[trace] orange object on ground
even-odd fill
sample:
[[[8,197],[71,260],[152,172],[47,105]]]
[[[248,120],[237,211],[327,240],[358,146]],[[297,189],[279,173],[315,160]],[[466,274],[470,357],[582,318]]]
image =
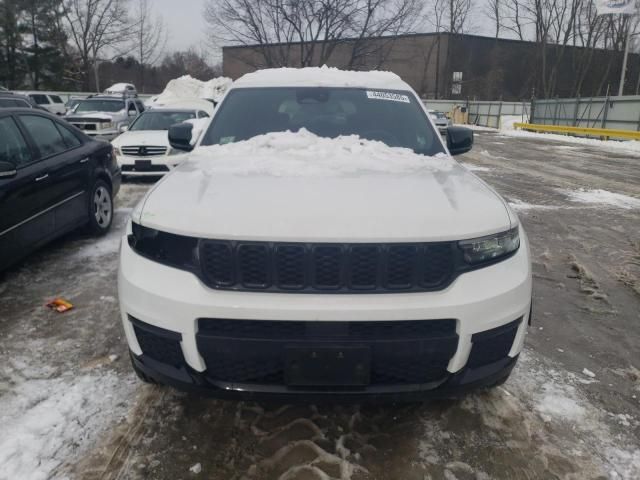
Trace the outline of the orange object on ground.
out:
[[[63,299],[59,298],[58,298],[45,305],[48,307],[60,313],[62,313],[72,309],[73,305],[69,302]]]

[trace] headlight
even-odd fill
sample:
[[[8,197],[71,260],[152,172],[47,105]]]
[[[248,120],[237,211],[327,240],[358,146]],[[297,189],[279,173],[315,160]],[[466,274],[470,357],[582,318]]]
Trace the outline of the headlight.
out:
[[[100,124],[102,129],[108,129],[113,128],[114,124],[113,122],[103,122]]]
[[[113,154],[117,156],[121,156],[122,154],[120,147],[112,146]]]
[[[493,235],[458,242],[459,247],[462,249],[465,262],[471,265],[477,265],[494,261],[511,254],[518,249],[520,244],[518,226],[510,230]]]
[[[184,269],[191,270],[195,268],[196,263],[195,258],[198,242],[197,238],[178,235],[160,231],[132,222],[132,232],[128,237],[128,242],[130,246],[134,251],[143,256],[160,263]]]

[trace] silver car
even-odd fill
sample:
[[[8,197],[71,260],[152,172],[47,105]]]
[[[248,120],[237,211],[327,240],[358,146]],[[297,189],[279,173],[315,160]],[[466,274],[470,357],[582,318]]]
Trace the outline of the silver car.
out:
[[[433,110],[429,110],[428,112],[430,116],[433,120],[436,126],[441,134],[446,134],[448,127],[452,125],[452,123],[443,112]]]

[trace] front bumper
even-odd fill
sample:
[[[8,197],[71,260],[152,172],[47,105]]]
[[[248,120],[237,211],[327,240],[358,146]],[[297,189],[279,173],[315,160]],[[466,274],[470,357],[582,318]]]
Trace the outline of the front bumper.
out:
[[[530,315],[532,282],[527,238],[521,231],[521,247],[515,255],[497,264],[460,275],[447,289],[437,292],[393,294],[281,294],[211,290],[192,274],[150,261],[132,251],[125,238],[122,243],[118,283],[123,324],[135,367],[148,377],[184,390],[207,392],[221,397],[262,395],[279,396],[304,395],[359,398],[366,396],[397,397],[452,395],[496,382],[508,374],[522,348]],[[424,338],[412,345],[407,338],[396,344],[389,340],[380,357],[382,364],[410,347],[418,354],[433,354],[436,362],[442,362],[441,371],[427,381],[372,384],[357,388],[312,388],[288,387],[285,383],[241,381],[216,376],[226,359],[212,354],[222,344],[208,341],[202,330],[202,319],[227,319],[234,322],[259,321],[326,324],[418,321],[422,323],[451,318],[455,323],[454,331],[448,333],[447,342],[454,342],[451,350],[444,351],[438,338]],[[263,346],[256,343],[235,343],[239,338],[229,338],[229,359],[233,365],[244,363],[238,352],[258,352]],[[168,360],[149,350],[162,343],[164,337]],[[377,350],[384,338],[376,338],[365,344]],[[153,339],[141,339],[140,327],[154,334]],[[307,338],[309,345],[325,344],[327,339]],[[259,365],[246,365],[246,369],[263,369]],[[282,338],[279,347],[286,347],[290,342]],[[269,344],[270,353],[278,345]]]
[[[148,176],[164,176],[183,162],[186,156],[178,154],[179,155],[161,155],[148,158],[150,164],[143,166],[135,162],[142,159],[121,155],[117,156],[117,160],[124,176],[135,176],[139,177]]]

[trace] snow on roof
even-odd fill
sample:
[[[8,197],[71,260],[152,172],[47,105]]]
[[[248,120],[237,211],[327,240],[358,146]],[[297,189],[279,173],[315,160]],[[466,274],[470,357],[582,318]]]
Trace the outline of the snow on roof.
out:
[[[408,174],[423,172],[450,171],[458,166],[453,159],[443,154],[430,157],[418,154],[407,148],[391,147],[379,141],[363,139],[356,135],[340,136],[336,138],[327,138],[318,136],[303,128],[296,132],[274,132],[257,136],[245,141],[209,146],[198,147],[191,156],[192,165],[197,165],[198,169],[213,174],[240,175],[267,175],[277,177],[331,177],[347,175],[363,172],[375,173]]]
[[[125,83],[118,83],[114,84],[105,90],[105,92],[111,92],[118,93],[127,91],[128,87],[133,87],[135,90],[135,86],[131,84]]]
[[[322,66],[324,67],[284,68],[265,69],[246,74],[234,82],[233,87],[263,87],[286,86],[313,86],[374,88],[398,90],[411,90],[410,86],[394,73],[385,71],[353,71],[343,70],[333,67]]]

